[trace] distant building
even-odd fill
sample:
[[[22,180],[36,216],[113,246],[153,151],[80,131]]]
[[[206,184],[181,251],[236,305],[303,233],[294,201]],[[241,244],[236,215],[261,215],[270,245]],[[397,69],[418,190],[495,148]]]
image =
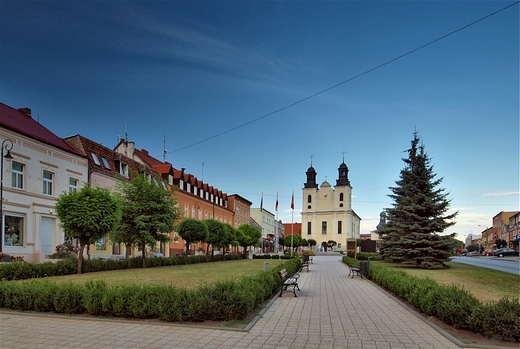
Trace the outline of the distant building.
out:
[[[520,212],[515,213],[517,214],[512,215],[509,219],[509,232],[507,242],[508,240],[509,247],[514,248],[515,246],[515,241],[519,241],[520,239],[517,240],[517,236],[518,237],[520,238]],[[516,245],[516,249],[518,250],[518,242]]]
[[[466,237],[465,242],[465,246],[476,245],[482,245],[482,235],[471,234],[471,233]],[[484,247],[485,246],[481,247],[484,248]]]
[[[326,251],[328,248],[328,241],[334,241],[338,244],[332,249],[337,250],[345,250],[347,239],[359,239],[360,235],[360,224],[361,218],[353,211],[351,198],[352,192],[352,187],[348,178],[348,166],[343,161],[338,168],[338,178],[333,189],[326,180],[318,188],[317,179],[317,172],[311,165],[305,174],[307,179],[302,190],[303,194],[302,203],[302,238],[307,239],[311,238],[317,241],[317,247]]]
[[[250,211],[252,203],[248,200],[237,194],[233,194],[228,196],[228,203],[229,207],[234,213],[234,217],[233,226],[238,227],[243,224],[250,224]]]
[[[509,234],[509,219],[519,213],[518,211],[502,211],[493,217],[492,222],[492,229],[493,238],[492,243],[494,244],[497,239],[505,240],[508,245],[510,239]],[[496,248],[506,247],[508,246],[496,246]]]
[[[251,216],[261,227],[262,234],[261,243],[262,253],[268,253],[275,252],[275,245],[277,246],[276,240],[277,240],[276,234],[278,225],[275,219],[275,215],[264,208],[250,208]]]

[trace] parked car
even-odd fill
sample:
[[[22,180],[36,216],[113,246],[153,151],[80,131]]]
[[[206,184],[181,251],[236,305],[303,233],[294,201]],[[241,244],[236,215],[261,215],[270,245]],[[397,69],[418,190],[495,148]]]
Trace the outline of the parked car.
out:
[[[519,256],[519,251],[517,251],[512,248],[502,248],[494,251],[494,255],[499,257],[510,256]]]
[[[485,250],[483,254],[486,256],[494,256],[494,250]]]

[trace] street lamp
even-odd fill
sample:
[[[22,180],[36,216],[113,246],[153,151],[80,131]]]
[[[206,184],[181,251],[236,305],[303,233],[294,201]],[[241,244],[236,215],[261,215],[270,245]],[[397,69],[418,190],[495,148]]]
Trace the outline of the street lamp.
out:
[[[10,151],[13,147],[13,141],[9,139],[5,139],[1,145],[1,150],[0,173],[0,215],[1,219],[0,230],[0,253],[2,250],[4,239],[4,226],[3,205],[3,179],[4,169],[3,171],[4,157],[9,163],[12,158]],[[4,150],[8,151],[4,156]]]

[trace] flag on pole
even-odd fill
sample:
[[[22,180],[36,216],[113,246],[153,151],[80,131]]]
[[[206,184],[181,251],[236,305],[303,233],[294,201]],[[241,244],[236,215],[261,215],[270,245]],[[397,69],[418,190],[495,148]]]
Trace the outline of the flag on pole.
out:
[[[291,205],[291,209],[295,210],[294,209],[294,191],[292,194]]]
[[[278,209],[278,191],[277,194],[275,207],[275,211],[279,210]]]
[[[260,208],[262,212],[263,209],[263,193],[262,191],[261,201]]]

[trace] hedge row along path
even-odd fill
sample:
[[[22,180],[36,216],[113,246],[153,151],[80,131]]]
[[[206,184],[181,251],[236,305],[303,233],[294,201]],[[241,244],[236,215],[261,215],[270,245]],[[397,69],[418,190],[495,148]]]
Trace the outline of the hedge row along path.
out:
[[[20,348],[136,348],[192,348],[250,348],[321,348],[325,349],[338,348],[446,348],[471,348],[428,322],[390,295],[366,279],[348,277],[348,267],[341,262],[341,255],[316,256],[309,272],[302,273],[299,284],[301,291],[296,298],[287,293],[280,297],[276,296],[260,318],[245,329],[226,329],[143,321],[54,315],[0,311],[0,347],[15,349]]]

